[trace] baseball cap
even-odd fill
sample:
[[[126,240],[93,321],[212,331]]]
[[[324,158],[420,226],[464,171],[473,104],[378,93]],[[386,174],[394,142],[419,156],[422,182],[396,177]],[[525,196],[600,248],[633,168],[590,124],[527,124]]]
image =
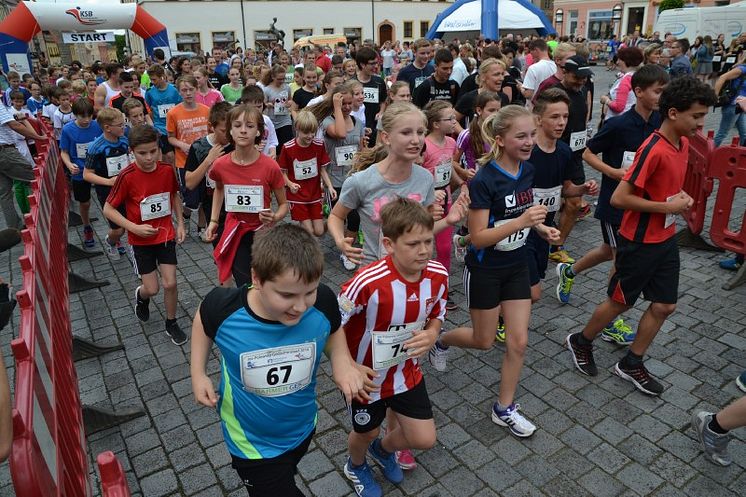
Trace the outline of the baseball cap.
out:
[[[578,55],[574,55],[566,60],[565,64],[563,68],[567,71],[572,72],[576,74],[581,77],[589,77],[593,75],[593,73],[588,64],[587,60],[583,57]]]

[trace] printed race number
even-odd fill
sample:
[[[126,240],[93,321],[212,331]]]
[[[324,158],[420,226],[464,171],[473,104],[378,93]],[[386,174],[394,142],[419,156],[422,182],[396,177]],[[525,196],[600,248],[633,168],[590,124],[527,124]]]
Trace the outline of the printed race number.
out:
[[[371,103],[375,104],[379,103],[379,88],[363,87],[364,103]]]
[[[303,161],[294,160],[293,164],[293,168],[294,176],[296,180],[303,180],[313,178],[318,176],[318,171],[317,160],[315,157],[310,159]]]
[[[452,171],[452,166],[450,160],[449,161],[438,164],[435,169],[434,178],[435,179],[434,186],[436,188],[443,188],[449,185],[450,183]]]
[[[499,251],[510,251],[515,250],[523,246],[527,241],[530,228],[525,228],[513,233],[504,239],[499,241],[494,248]],[[513,220],[511,219],[507,219],[495,223],[495,227],[500,226]]]
[[[292,345],[242,353],[240,359],[242,382],[245,390],[260,396],[273,397],[286,395],[301,390],[310,384],[316,358],[316,342],[310,342],[296,345]]]
[[[576,151],[581,150],[585,148],[588,135],[586,130],[575,132],[570,134],[570,147],[572,151]]]
[[[534,201],[535,205],[544,205],[549,212],[555,212],[559,210],[561,197],[561,185],[553,188],[534,188],[533,191]]]
[[[257,213],[263,209],[264,203],[263,186],[225,185],[225,204],[227,212],[234,212]]]
[[[353,163],[354,156],[357,151],[357,145],[346,145],[345,146],[335,147],[335,158],[337,167],[351,167]]]
[[[403,344],[408,340],[413,337],[413,331],[422,330],[425,324],[424,322],[417,322],[405,324],[389,326],[388,331],[372,331],[372,367],[376,370],[386,370],[407,360],[409,357]]]
[[[148,196],[140,202],[141,219],[144,221],[170,216],[171,214],[170,192],[165,192]]]

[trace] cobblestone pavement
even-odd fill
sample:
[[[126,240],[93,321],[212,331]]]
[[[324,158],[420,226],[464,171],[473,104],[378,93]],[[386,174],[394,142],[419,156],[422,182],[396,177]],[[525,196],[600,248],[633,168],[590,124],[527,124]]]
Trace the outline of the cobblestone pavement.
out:
[[[574,368],[562,343],[567,333],[584,325],[595,305],[604,299],[608,263],[577,278],[571,303],[561,307],[554,297],[554,265],[550,265],[543,298],[533,309],[529,347],[517,396],[524,412],[540,427],[531,439],[519,441],[491,422],[489,414],[499,381],[503,347],[496,345],[491,351],[452,351],[446,374],[424,367],[439,435],[435,448],[416,454],[419,465],[398,487],[384,484],[385,496],[459,497],[522,496],[674,497],[679,496],[733,497],[746,495],[746,430],[737,430],[731,448],[735,463],[729,468],[717,467],[704,460],[689,428],[690,412],[697,407],[715,411],[740,395],[733,380],[746,366],[746,285],[728,293],[720,288],[729,274],[717,267],[720,254],[683,249],[679,305],[652,345],[647,365],[667,386],[660,399],[644,396],[609,371],[624,352],[599,339],[595,355],[601,372],[594,378],[582,376]],[[72,295],[69,301],[74,334],[105,345],[121,341],[126,350],[76,363],[83,404],[119,409],[141,407],[147,415],[88,437],[94,493],[100,493],[93,455],[113,449],[124,466],[134,496],[245,496],[224,445],[216,412],[196,405],[191,394],[187,346],[175,347],[163,331],[162,294],[154,298],[151,321],[142,325],[134,315],[132,297],[138,281],[126,259],[111,263],[103,256],[71,264],[75,273],[110,282],[109,286]],[[299,467],[299,480],[307,495],[333,497],[355,495],[342,472],[350,424],[325,362],[320,369],[318,430],[310,449]],[[186,330],[200,300],[216,284],[210,246],[197,241],[193,223],[191,237],[179,250],[179,323]],[[579,222],[567,246],[572,254],[578,256],[602,241],[598,221],[590,219]],[[453,298],[463,308],[449,314],[446,328],[467,323],[460,265],[455,263],[451,281]],[[344,271],[325,236],[327,267],[323,281],[335,289],[351,275]],[[3,277],[19,282],[18,247],[0,257]],[[0,496],[15,496],[7,463],[0,467]],[[6,328],[0,337],[6,364],[12,364],[9,348],[13,327]],[[634,327],[647,303],[641,302],[625,316]],[[101,242],[106,231],[102,215],[98,212],[97,239]],[[609,83],[610,74],[597,68],[599,89]],[[213,356],[208,369],[217,382],[219,365]],[[741,219],[746,200],[741,194],[735,219]],[[70,240],[79,244],[80,230],[70,229]],[[719,114],[708,118],[710,130],[719,120]]]

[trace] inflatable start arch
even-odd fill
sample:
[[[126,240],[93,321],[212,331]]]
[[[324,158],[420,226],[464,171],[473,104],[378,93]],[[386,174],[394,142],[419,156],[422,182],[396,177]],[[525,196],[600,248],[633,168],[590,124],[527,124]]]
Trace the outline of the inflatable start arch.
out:
[[[148,55],[157,47],[169,48],[169,42],[166,27],[135,3],[123,4],[53,3],[24,2],[19,4],[0,24],[0,58],[4,70],[9,70],[9,64],[22,58],[29,59],[28,44],[40,30],[91,31],[98,29],[129,29],[143,38]]]

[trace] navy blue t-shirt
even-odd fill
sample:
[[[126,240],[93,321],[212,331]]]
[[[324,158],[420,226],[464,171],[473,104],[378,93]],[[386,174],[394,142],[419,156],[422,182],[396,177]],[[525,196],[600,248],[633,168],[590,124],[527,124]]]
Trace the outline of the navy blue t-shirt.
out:
[[[543,151],[538,144],[534,146],[529,160],[534,167],[534,195],[535,203],[545,205],[548,211],[544,225],[553,226],[555,214],[561,206],[561,192],[564,181],[572,179],[570,164],[572,157],[572,152],[567,144],[557,140],[555,150],[550,153]]]
[[[510,174],[492,161],[479,170],[469,184],[469,191],[471,200],[470,209],[480,210],[485,209],[489,210],[488,228],[494,227],[503,221],[517,218],[534,203],[533,195],[534,167],[530,162],[522,162],[516,177]],[[511,235],[494,246],[480,249],[471,246],[466,257],[466,263],[470,268],[479,267],[506,267],[525,263],[526,259],[525,243],[531,228],[527,228]]]
[[[613,168],[630,167],[634,159],[634,155],[643,142],[661,125],[661,117],[657,110],[653,112],[647,122],[636,112],[634,107],[621,115],[605,121],[603,126],[595,136],[587,142],[587,147],[593,154],[602,154],[602,158],[605,163]],[[623,217],[623,211],[610,206],[610,199],[619,182],[603,174],[595,217],[600,220],[615,225],[620,225]]]
[[[397,81],[405,81],[409,83],[411,94],[414,94],[415,89],[429,77],[434,73],[434,67],[429,64],[422,69],[416,68],[412,62],[404,68],[400,70],[397,76]]]

